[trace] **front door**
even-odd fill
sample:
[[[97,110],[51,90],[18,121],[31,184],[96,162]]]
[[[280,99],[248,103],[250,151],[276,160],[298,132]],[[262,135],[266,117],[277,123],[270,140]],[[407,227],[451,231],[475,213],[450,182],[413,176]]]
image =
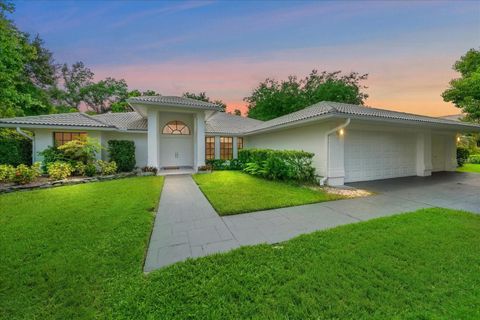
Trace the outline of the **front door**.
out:
[[[191,135],[179,136],[181,135],[171,135],[167,136],[163,135],[161,139],[160,146],[160,167],[181,167],[185,166],[192,167],[193,165],[193,140]]]

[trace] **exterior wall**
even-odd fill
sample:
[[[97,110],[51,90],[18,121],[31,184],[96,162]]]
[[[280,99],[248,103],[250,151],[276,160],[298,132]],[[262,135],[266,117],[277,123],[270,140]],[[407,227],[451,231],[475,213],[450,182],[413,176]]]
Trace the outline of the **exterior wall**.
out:
[[[134,133],[112,132],[108,132],[106,131],[102,133],[102,145],[104,148],[102,151],[102,159],[108,160],[108,153],[107,149],[109,140],[127,140],[135,142],[135,151],[136,167],[142,167],[147,166],[147,157],[148,153],[147,138],[147,133]]]
[[[313,124],[267,133],[263,133],[247,136],[244,143],[247,148],[266,148],[280,150],[301,150],[314,153],[313,161],[313,165],[317,170],[317,174],[324,176],[326,175],[326,164],[327,158],[326,143],[326,132],[342,122],[324,122],[322,123]],[[335,162],[331,158],[330,162]]]
[[[456,151],[456,134],[452,133],[440,133],[432,132],[432,162],[433,172],[444,171],[455,171],[457,166]]]

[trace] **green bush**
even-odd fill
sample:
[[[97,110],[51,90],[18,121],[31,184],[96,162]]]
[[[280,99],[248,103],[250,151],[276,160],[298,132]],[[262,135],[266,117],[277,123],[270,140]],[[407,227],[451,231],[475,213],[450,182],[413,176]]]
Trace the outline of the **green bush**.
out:
[[[11,181],[17,184],[27,184],[35,180],[41,174],[40,163],[36,162],[38,163],[35,163],[31,166],[26,166],[28,165],[21,164],[15,168],[15,171]]]
[[[239,161],[243,166],[244,172],[254,175],[263,177],[272,180],[290,180],[306,182],[315,182],[315,169],[312,165],[312,159],[314,154],[309,152],[290,150],[253,149],[243,149],[239,151]]]
[[[55,180],[63,180],[67,178],[71,175],[74,170],[74,168],[69,163],[65,162],[58,161],[56,162],[50,163],[47,170],[50,177],[51,178]]]
[[[95,164],[91,162],[92,163],[87,163],[85,166],[85,175],[89,177],[95,176],[97,173],[97,168]]]
[[[466,148],[462,147],[458,147],[457,150],[457,162],[459,167],[462,167],[467,161],[470,155],[470,151]]]
[[[211,159],[206,161],[206,164],[210,166],[215,170],[239,170],[243,169],[243,164],[240,160],[236,159],[225,160],[223,159]]]
[[[476,164],[480,164],[480,154],[473,154],[475,155],[470,155],[468,159],[468,163]]]
[[[135,166],[136,162],[135,155],[135,145],[133,141],[123,140],[109,140],[108,143],[108,149],[110,160],[115,162],[118,167],[118,171],[123,172],[129,172],[133,170]]]
[[[11,165],[7,164],[3,164],[1,165],[0,166],[0,183],[4,183],[11,182],[15,174],[15,167]]]
[[[64,156],[66,161],[73,162],[78,162],[87,163],[93,161],[98,153],[100,152],[101,148],[100,144],[97,139],[86,137],[80,137],[70,141],[62,145],[57,148]]]
[[[99,160],[98,159],[97,164],[99,168],[99,171],[101,175],[111,175],[116,173],[117,171],[117,165],[115,161],[107,162],[108,161]]]
[[[73,165],[73,174],[77,176],[81,176],[85,175],[86,168],[86,164],[85,164],[81,162],[78,162]]]
[[[51,163],[59,161],[67,161],[67,160],[63,152],[57,148],[53,146],[50,146],[38,153],[43,157],[42,166],[43,172],[47,172],[48,166]]]
[[[30,139],[26,138],[15,131],[11,129],[0,129],[0,164],[9,164],[14,166],[18,166],[19,164],[32,165],[32,142]]]

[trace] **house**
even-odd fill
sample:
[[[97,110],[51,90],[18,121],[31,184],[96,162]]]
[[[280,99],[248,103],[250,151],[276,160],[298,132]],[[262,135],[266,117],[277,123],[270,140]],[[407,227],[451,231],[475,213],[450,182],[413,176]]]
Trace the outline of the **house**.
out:
[[[456,121],[342,103],[321,102],[299,111],[267,121],[261,121],[224,113],[214,104],[181,97],[167,96],[145,96],[128,99],[135,112],[89,115],[81,113],[57,114],[0,119],[0,127],[24,128],[34,132],[34,161],[42,161],[37,153],[54,144],[60,145],[80,135],[98,138],[104,147],[109,140],[131,140],[135,142],[137,167],[152,166],[162,169],[188,167],[195,171],[209,159],[227,159],[236,158],[239,150],[246,147],[302,150],[314,153],[313,163],[318,173],[329,185],[340,185],[350,182],[409,176],[427,176],[438,171],[452,171],[456,169],[456,144],[458,135],[467,132],[480,132],[480,126]],[[99,157],[108,158],[104,150]]]

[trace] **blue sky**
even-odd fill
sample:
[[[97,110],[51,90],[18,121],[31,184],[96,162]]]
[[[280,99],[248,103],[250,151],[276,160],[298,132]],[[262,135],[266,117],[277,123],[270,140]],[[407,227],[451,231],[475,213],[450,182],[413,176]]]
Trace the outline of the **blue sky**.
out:
[[[414,112],[437,115],[455,113],[456,109],[442,101],[439,95],[455,74],[451,69],[453,62],[467,50],[480,44],[480,3],[472,1],[435,2],[327,1],[308,2],[268,1],[190,1],[184,2],[130,1],[18,1],[12,18],[23,31],[40,34],[59,62],[83,61],[101,78],[107,76],[125,78],[132,88],[154,89],[164,94],[179,94],[184,91],[203,91],[236,107],[243,106],[242,100],[259,81],[267,77],[284,78],[290,74],[303,76],[313,69],[354,71],[370,73],[367,104]]]

